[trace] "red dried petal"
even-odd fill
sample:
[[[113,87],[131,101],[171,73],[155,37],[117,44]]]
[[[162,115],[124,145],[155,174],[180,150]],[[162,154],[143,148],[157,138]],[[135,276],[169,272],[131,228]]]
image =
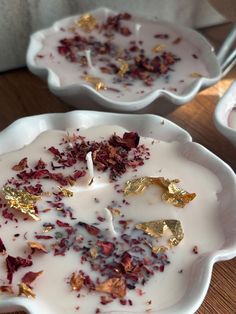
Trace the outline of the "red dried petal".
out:
[[[14,294],[14,293],[13,289],[11,285],[3,285],[1,286],[0,287],[0,292],[4,293],[13,294]]]
[[[50,176],[50,172],[46,169],[40,169],[42,170],[38,170],[32,173],[32,177],[30,178],[34,179],[38,179],[49,178]]]
[[[116,135],[114,135],[110,138],[109,143],[115,147],[119,147],[119,146],[127,150],[130,150],[131,148],[135,148],[138,146],[140,137],[139,136],[136,132],[125,132],[122,138]]]
[[[38,239],[48,240],[54,238],[52,236],[44,235],[35,235],[35,238]]]
[[[130,272],[133,268],[134,267],[132,263],[132,256],[127,252],[125,252],[122,256],[121,260],[121,264],[122,264],[126,272]]]
[[[53,155],[57,157],[61,157],[61,155],[60,151],[56,148],[52,146],[53,147],[48,148],[48,151],[52,153]]]
[[[125,132],[123,136],[123,140],[125,141],[127,146],[130,148],[136,148],[138,146],[140,138],[138,134],[139,133],[133,132]]]
[[[21,267],[25,267],[32,266],[32,264],[33,264],[31,260],[22,258],[20,257],[15,257],[8,255],[6,259],[7,273],[7,278],[10,284],[12,283],[13,276],[14,272],[15,272]]]
[[[124,36],[130,36],[132,34],[131,30],[127,27],[121,27],[120,29],[120,33]]]
[[[3,255],[6,253],[6,249],[4,244],[1,238],[0,239],[0,254],[4,254]]]
[[[12,220],[14,219],[14,214],[10,212],[9,211],[7,208],[2,211],[2,215],[5,219]]]
[[[50,176],[51,179],[57,182],[62,186],[64,186],[68,185],[69,182],[68,182],[67,178],[62,175],[64,174],[58,173],[51,173]]]
[[[100,229],[92,225],[86,224],[88,223],[80,222],[79,221],[78,225],[84,227],[87,231],[90,234],[94,236],[98,236],[99,232],[100,234]]]
[[[25,283],[25,284],[29,285],[39,277],[43,272],[44,271],[41,271],[37,272],[28,272],[22,277],[21,282]]]
[[[67,228],[72,228],[70,224],[68,223],[63,222],[59,220],[56,220],[56,224],[60,227]]]
[[[40,170],[45,169],[45,167],[48,165],[41,159],[39,159],[35,167],[36,170]]]
[[[64,56],[70,52],[69,48],[65,46],[59,46],[57,47],[59,54],[60,54]]]
[[[22,159],[21,158],[20,162],[12,167],[12,170],[17,171],[22,171],[26,168],[28,168],[27,159],[27,157],[26,157]]]
[[[96,243],[99,248],[100,246],[102,254],[107,255],[105,256],[110,256],[113,252],[115,248],[115,246],[112,242],[102,241],[98,240],[100,241],[96,241],[98,242]]]
[[[75,172],[74,171],[73,178],[76,179],[77,179],[86,175],[86,171],[85,170],[81,171],[79,170]]]
[[[41,195],[43,191],[42,189],[42,185],[40,184],[36,184],[35,186],[31,185],[25,187],[25,190],[29,193],[35,195]]]

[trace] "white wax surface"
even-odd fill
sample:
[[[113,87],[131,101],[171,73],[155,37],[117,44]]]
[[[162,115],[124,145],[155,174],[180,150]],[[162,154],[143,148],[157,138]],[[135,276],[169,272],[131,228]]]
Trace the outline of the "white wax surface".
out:
[[[80,220],[91,224],[96,222],[97,213],[104,216],[104,209],[115,200],[117,204],[122,204],[121,211],[126,219],[131,219],[136,223],[159,219],[179,219],[183,227],[185,236],[182,242],[176,247],[167,252],[170,262],[163,273],[157,272],[145,286],[139,286],[144,292],[143,296],[139,296],[135,290],[128,290],[126,298],[133,300],[133,306],[123,305],[117,300],[104,306],[100,304],[100,293],[88,293],[82,289],[80,299],[75,296],[79,293],[73,292],[67,282],[72,272],[81,269],[89,273],[92,278],[96,278],[96,273],[85,263],[81,266],[80,259],[80,254],[71,250],[67,252],[65,256],[53,256],[52,252],[47,254],[37,253],[33,256],[33,267],[21,268],[14,274],[13,285],[17,284],[25,273],[29,271],[44,271],[43,275],[36,280],[32,285],[39,301],[45,304],[55,314],[80,313],[86,314],[95,313],[96,308],[100,308],[102,313],[109,313],[114,310],[120,313],[142,313],[146,310],[151,309],[150,313],[154,313],[160,309],[172,306],[182,298],[186,292],[189,276],[193,262],[201,255],[220,248],[224,241],[223,232],[219,222],[217,193],[221,190],[221,186],[216,176],[207,169],[183,156],[180,149],[180,144],[176,142],[170,143],[161,142],[150,138],[141,138],[140,144],[144,144],[150,148],[150,159],[146,161],[144,166],[138,168],[137,172],[130,170],[114,183],[109,182],[107,172],[103,173],[95,171],[94,183],[88,187],[88,177],[80,179],[77,184],[70,189],[74,191],[74,196],[62,200],[73,209],[73,216]],[[113,186],[118,183],[122,188],[128,179],[136,178],[134,176],[163,176],[170,179],[177,178],[181,180],[180,186],[190,192],[194,192],[198,195],[191,203],[182,208],[178,208],[161,200],[161,189],[155,186],[148,188],[143,194],[124,197],[122,193],[117,193]],[[52,210],[45,214],[40,213],[41,221],[23,220],[25,216],[17,213],[18,223],[9,220],[5,225],[6,218],[0,217],[0,235],[7,249],[8,254],[15,256],[22,256],[24,252],[31,252],[27,248],[27,241],[38,241],[49,247],[50,242],[34,239],[35,231],[41,232],[43,223],[59,219],[72,223],[70,218],[57,218],[58,212]],[[19,150],[0,157],[0,188],[5,183],[7,179],[16,174],[11,168],[20,160],[27,156],[29,161],[29,165],[33,165],[40,157],[47,162],[52,157],[44,147],[56,146],[67,133],[62,131],[48,131],[43,133],[31,144]],[[105,126],[81,130],[79,134],[91,140],[107,139],[115,132],[121,136],[124,132],[123,128],[112,126]],[[5,262],[5,256],[0,256],[0,284],[7,284]],[[58,184],[49,184],[46,180],[42,180],[45,190],[56,189]],[[199,249],[199,255],[194,255],[192,250],[196,244]],[[39,204],[40,209],[44,209],[46,205],[44,201]],[[121,201],[125,198],[131,205],[124,205]],[[21,235],[14,239],[16,232]],[[94,202],[94,198],[99,199],[99,203]],[[146,304],[148,300],[152,301],[151,305]],[[76,310],[76,306],[80,306],[80,311]],[[27,240],[23,237],[26,232]],[[4,294],[0,298],[6,298]]]

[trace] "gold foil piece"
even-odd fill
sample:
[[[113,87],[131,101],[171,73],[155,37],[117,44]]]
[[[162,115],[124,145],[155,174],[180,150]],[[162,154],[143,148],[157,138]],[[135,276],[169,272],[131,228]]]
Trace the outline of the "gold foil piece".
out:
[[[58,187],[60,191],[61,193],[62,191],[63,196],[66,197],[73,197],[73,192],[67,189],[60,187]]]
[[[146,188],[152,184],[153,184],[152,178],[148,177],[142,177],[132,180],[130,180],[125,183],[124,194],[126,196],[134,194],[138,194],[143,192]]]
[[[91,247],[89,251],[92,258],[95,259],[97,257],[98,253],[98,251],[96,247]]]
[[[194,72],[189,75],[193,78],[200,78],[203,76],[201,74],[197,72]]]
[[[196,194],[194,193],[190,193],[180,188],[175,185],[175,182],[171,182],[168,187],[168,191],[164,192],[162,196],[162,199],[167,202],[177,207],[181,207],[182,208],[187,204],[193,200],[196,196]]]
[[[184,237],[184,233],[181,224],[182,223],[178,220],[169,219],[165,220],[159,220],[140,223],[135,226],[136,229],[141,230],[145,233],[152,237],[159,238],[161,238],[168,229],[172,234],[168,241],[168,243],[170,247],[178,245]]]
[[[80,28],[84,31],[86,32],[90,32],[96,27],[97,23],[95,17],[90,14],[85,14],[80,17],[80,18],[76,23],[75,21],[75,26],[79,27]]]
[[[41,220],[40,219],[35,209],[36,202],[41,199],[41,198],[42,197],[31,194],[26,191],[13,188],[9,186],[7,186],[2,189],[5,198],[10,207],[18,210],[25,214],[29,215],[32,218],[37,221]]]
[[[159,44],[155,45],[152,49],[152,52],[157,53],[163,52],[165,48],[165,45],[161,44]]]
[[[155,247],[152,247],[152,252],[156,254],[163,254],[164,253],[169,249],[165,246],[159,246]]]
[[[19,285],[18,283],[19,288],[19,292],[18,295],[20,296],[24,296],[28,298],[30,297],[35,298],[36,296],[36,295],[28,285],[24,283],[20,283]]]
[[[82,287],[84,283],[85,278],[84,277],[82,274],[76,273],[74,272],[71,277],[70,282],[71,287],[73,291],[80,291],[80,290]]]
[[[119,208],[109,208],[110,211],[113,217],[120,216],[121,214],[121,212]]]
[[[28,244],[31,249],[35,249],[41,251],[45,252],[43,253],[48,253],[47,248],[46,250],[45,246],[38,242],[35,242],[29,241]]]
[[[138,194],[142,193],[145,189],[151,185],[158,185],[165,189],[165,191],[162,196],[162,199],[167,202],[177,207],[183,207],[188,203],[193,200],[196,196],[196,194],[194,193],[190,193],[176,186],[176,183],[180,183],[178,179],[170,180],[163,177],[141,177],[136,179],[127,181],[125,185],[124,191],[124,195],[126,196],[134,194]]]
[[[120,77],[123,77],[125,73],[129,70],[129,65],[126,61],[122,59],[118,59],[118,62],[122,63],[121,64],[119,69],[118,74]]]
[[[122,277],[118,277],[120,278],[113,277],[115,278],[110,278],[107,280],[97,285],[95,289],[96,291],[101,292],[108,293],[114,295],[115,297],[122,298],[126,295],[126,286],[125,279]]]
[[[50,225],[43,228],[43,233],[47,233],[51,231],[53,228],[54,227]]]
[[[92,84],[98,92],[100,90],[104,90],[106,89],[106,85],[105,84],[99,77],[95,77],[90,75],[87,75],[83,77],[84,80]]]

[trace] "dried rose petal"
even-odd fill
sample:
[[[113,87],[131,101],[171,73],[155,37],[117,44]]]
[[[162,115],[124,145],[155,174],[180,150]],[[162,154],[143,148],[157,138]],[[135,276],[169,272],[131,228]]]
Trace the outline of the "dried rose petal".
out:
[[[192,250],[192,251],[194,254],[198,254],[199,253],[198,246],[195,245]]]
[[[5,245],[4,244],[1,238],[0,239],[0,254],[5,255],[6,251]]]
[[[82,274],[73,272],[73,273],[70,280],[70,284],[73,291],[80,291],[80,290],[84,284],[85,278]]]
[[[20,257],[16,257],[16,258],[12,256],[8,255],[6,259],[7,273],[7,278],[10,284],[11,283],[12,283],[13,276],[14,272],[15,272],[21,267],[25,267],[32,266],[32,264],[33,264],[31,260],[25,259]]]
[[[110,256],[113,252],[115,248],[115,247],[114,243],[105,241],[99,241],[101,240],[97,241],[97,243],[96,243],[99,248],[100,246],[102,254],[107,255],[105,256]]]
[[[22,277],[21,282],[26,283],[24,284],[29,285],[39,277],[43,272],[44,271],[34,272],[30,272],[32,271],[28,272]]]
[[[52,236],[46,235],[35,235],[35,238],[38,239],[48,240],[54,238]]]
[[[97,285],[95,289],[99,292],[103,292],[108,293],[115,296],[115,297],[122,298],[126,295],[126,283],[124,278],[122,277],[118,278],[111,278]]]
[[[56,224],[60,227],[67,228],[72,228],[72,227],[69,223],[63,222],[59,220],[56,220]]]
[[[113,298],[110,296],[101,296],[100,299],[100,303],[104,305],[108,304],[112,302],[113,302]]]
[[[116,135],[114,135],[110,138],[109,143],[115,147],[120,146],[128,150],[132,149],[130,148],[135,148],[138,146],[140,137],[139,136],[136,132],[125,132],[122,138]]]
[[[84,227],[85,227],[85,228],[89,234],[93,235],[94,236],[98,236],[99,232],[100,234],[100,229],[92,225],[90,225],[86,223],[82,222],[78,222],[78,225]]]
[[[127,252],[125,252],[122,256],[121,260],[121,264],[123,265],[125,271],[128,272],[132,270],[134,266],[133,267],[132,260],[132,256]]]
[[[41,159],[39,159],[35,167],[36,170],[40,170],[45,169],[45,167],[48,165]]]
[[[4,293],[13,294],[14,294],[13,287],[10,285],[4,285],[0,286],[0,292]]]
[[[29,241],[28,244],[28,246],[32,249],[33,249],[44,252],[44,253],[48,253],[47,248],[46,250],[45,246],[38,242],[33,242]]]
[[[28,168],[27,159],[27,157],[26,157],[22,159],[21,158],[20,162],[12,167],[12,170],[17,171],[22,171],[26,168]]]

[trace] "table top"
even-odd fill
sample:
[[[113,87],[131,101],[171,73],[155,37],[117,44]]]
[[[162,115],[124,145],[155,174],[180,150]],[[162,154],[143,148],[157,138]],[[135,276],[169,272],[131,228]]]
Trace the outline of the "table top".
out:
[[[217,102],[227,89],[234,79],[236,79],[236,67],[227,76],[214,86],[199,93],[192,101],[185,105],[177,107],[177,110],[163,112],[162,115],[187,130],[192,135],[193,140],[203,145],[217,155],[232,167],[236,173],[236,150],[229,141],[219,134],[214,125],[212,116]],[[2,73],[0,76],[0,106],[1,110],[0,119],[0,131],[15,120],[21,117],[44,113],[65,112],[77,109],[64,103],[55,96],[49,92],[46,84],[23,67],[23,69]],[[197,314],[223,313],[232,314],[236,313],[236,258],[229,261],[220,262],[214,265],[211,283],[206,297],[202,305],[197,312]],[[203,31],[208,38],[217,46],[222,40],[229,29],[230,25],[225,25],[209,28]]]

